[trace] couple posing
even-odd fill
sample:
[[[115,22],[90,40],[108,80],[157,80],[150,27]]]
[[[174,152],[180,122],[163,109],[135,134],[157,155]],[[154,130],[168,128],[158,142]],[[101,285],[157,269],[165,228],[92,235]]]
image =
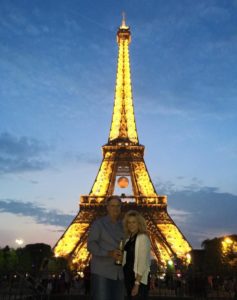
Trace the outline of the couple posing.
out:
[[[112,196],[107,199],[107,210],[108,214],[106,216],[96,220],[91,227],[88,239],[88,251],[92,254],[91,267],[91,292],[92,300],[124,300],[124,284],[127,292],[127,299],[147,299],[148,295],[148,279],[150,268],[150,241],[147,234],[145,219],[136,211],[130,211],[126,213],[122,222],[120,218],[121,210],[121,199],[117,196]],[[118,249],[120,241],[125,238],[124,253]],[[122,265],[116,265],[115,261],[123,261]]]

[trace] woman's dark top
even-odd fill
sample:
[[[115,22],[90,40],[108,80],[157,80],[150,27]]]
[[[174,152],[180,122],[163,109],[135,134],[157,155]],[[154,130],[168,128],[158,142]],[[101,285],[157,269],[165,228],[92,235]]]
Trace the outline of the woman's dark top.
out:
[[[133,235],[135,236],[131,236],[127,243],[125,245],[124,249],[126,252],[126,262],[124,268],[128,269],[133,271],[135,256],[135,244],[137,235]]]
[[[124,275],[126,290],[127,288],[128,299],[130,299],[131,295],[131,291],[134,285],[135,279],[135,275],[133,270],[134,266],[135,254],[135,244],[137,235],[133,235],[135,236],[131,236],[127,243],[125,245],[124,249],[126,252],[126,262],[124,266]]]

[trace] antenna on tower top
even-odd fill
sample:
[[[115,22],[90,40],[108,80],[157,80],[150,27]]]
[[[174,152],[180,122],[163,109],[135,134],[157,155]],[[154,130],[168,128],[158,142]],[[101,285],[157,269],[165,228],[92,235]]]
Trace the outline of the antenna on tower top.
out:
[[[126,24],[125,17],[125,12],[122,12],[122,23],[120,27],[120,28],[125,29],[129,28],[128,27]]]
[[[126,27],[125,16],[125,12],[122,12],[122,27]]]

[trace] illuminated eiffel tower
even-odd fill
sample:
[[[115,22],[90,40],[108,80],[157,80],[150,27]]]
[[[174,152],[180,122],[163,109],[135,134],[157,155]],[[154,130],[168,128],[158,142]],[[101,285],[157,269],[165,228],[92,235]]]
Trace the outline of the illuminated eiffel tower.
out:
[[[67,258],[73,267],[82,270],[89,260],[89,254],[87,250],[87,243],[88,231],[93,220],[105,213],[105,199],[109,196],[114,195],[117,178],[119,177],[119,182],[126,186],[130,178],[130,193],[133,195],[126,195],[122,192],[123,206],[123,212],[132,209],[140,211],[146,219],[149,234],[151,241],[153,254],[159,262],[159,264],[166,265],[167,261],[175,257],[185,261],[187,253],[192,249],[167,212],[167,197],[159,195],[156,191],[150,177],[144,161],[144,146],[139,143],[134,114],[131,80],[130,74],[129,45],[131,41],[131,36],[130,29],[126,24],[123,16],[122,24],[119,28],[117,33],[118,53],[118,61],[114,104],[112,120],[108,142],[102,147],[103,153],[103,158],[97,175],[89,195],[82,195],[80,198],[80,209],[78,214],[61,237],[54,248],[55,255]]]

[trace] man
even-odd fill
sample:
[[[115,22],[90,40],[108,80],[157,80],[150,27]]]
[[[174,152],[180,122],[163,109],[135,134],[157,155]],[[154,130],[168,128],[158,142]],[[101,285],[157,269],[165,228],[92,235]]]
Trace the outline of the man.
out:
[[[123,232],[122,223],[120,219],[121,209],[121,199],[117,196],[112,196],[107,199],[107,214],[106,216],[96,220],[91,227],[88,239],[88,251],[92,254],[91,267],[91,288],[92,288],[91,292],[92,300],[124,300],[124,295],[123,271],[121,265],[116,265],[115,262],[122,260],[122,252],[118,249],[121,239],[123,239]]]

